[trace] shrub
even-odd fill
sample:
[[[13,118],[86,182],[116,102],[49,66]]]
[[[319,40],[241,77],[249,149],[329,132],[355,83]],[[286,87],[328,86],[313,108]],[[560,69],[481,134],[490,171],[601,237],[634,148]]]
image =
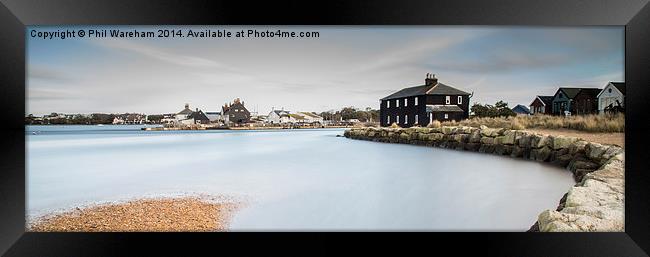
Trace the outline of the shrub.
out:
[[[400,126],[396,123],[392,123],[390,127],[393,128],[400,128]]]

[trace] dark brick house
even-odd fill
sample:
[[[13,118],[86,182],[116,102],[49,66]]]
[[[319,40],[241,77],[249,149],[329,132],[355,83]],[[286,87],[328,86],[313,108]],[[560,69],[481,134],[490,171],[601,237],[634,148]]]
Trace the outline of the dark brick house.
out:
[[[205,113],[197,108],[196,111],[192,112],[188,117],[189,119],[193,119],[194,120],[194,124],[209,124],[210,122],[209,118],[205,115]]]
[[[552,104],[553,96],[540,96],[538,95],[530,105],[530,113],[533,114],[552,114]]]
[[[602,89],[596,88],[584,88],[574,97],[575,113],[576,115],[597,114],[598,112],[598,95]]]
[[[393,122],[402,127],[410,127],[416,125],[425,126],[434,120],[444,121],[449,120],[461,120],[469,117],[469,105],[470,93],[458,89],[438,82],[438,79],[432,74],[427,74],[424,85],[405,88],[385,97],[380,100],[380,122],[381,126],[390,126]]]
[[[250,112],[246,108],[243,101],[238,98],[236,98],[230,105],[226,104],[222,107],[222,112],[224,119],[227,124],[230,123],[239,124],[246,123],[250,122]]]

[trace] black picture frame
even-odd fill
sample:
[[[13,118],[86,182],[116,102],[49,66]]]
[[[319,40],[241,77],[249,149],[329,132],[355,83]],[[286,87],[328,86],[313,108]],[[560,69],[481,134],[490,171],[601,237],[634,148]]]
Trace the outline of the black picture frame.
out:
[[[352,253],[337,248],[350,247],[361,253],[372,251],[403,254],[414,251],[426,253],[443,253],[449,249],[454,254],[525,256],[646,256],[650,249],[650,200],[644,189],[650,185],[650,177],[645,169],[650,153],[644,147],[648,145],[649,118],[650,112],[646,111],[650,82],[650,7],[647,0],[622,1],[610,0],[583,1],[579,0],[419,1],[278,1],[255,3],[247,1],[208,1],[98,0],[94,1],[72,0],[0,0],[0,104],[3,115],[2,165],[0,169],[0,252],[5,256],[60,256],[193,255],[205,250],[211,256],[227,250],[246,255],[272,252],[297,254]],[[627,86],[626,145],[626,171],[625,232],[617,233],[331,233],[45,233],[25,232],[25,138],[24,126],[25,104],[25,25],[76,25],[80,24],[97,25],[185,25],[250,25],[500,25],[523,26],[625,26],[625,78]]]

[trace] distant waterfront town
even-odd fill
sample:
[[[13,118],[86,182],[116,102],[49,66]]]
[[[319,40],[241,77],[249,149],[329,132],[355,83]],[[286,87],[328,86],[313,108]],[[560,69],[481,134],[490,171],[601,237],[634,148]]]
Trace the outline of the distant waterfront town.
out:
[[[103,113],[83,114],[73,114],[53,113],[40,117],[29,114],[25,119],[25,124],[32,125],[68,124],[91,125],[103,124],[124,125],[151,124],[162,124],[163,128],[176,129],[220,129],[253,127],[286,128],[316,128],[363,125],[370,126],[377,125],[378,111],[367,107],[363,110],[352,107],[345,107],[338,111],[332,110],[320,113],[304,111],[295,112],[281,108],[274,108],[267,114],[258,114],[247,109],[244,101],[237,98],[230,103],[226,103],[222,106],[220,111],[204,111],[196,107],[192,109],[189,103],[185,103],[184,108],[177,113],[159,114],[153,114],[149,115],[140,113],[108,114]]]
[[[387,126],[396,125],[400,127],[426,126],[434,121],[458,121],[474,117],[483,117],[529,115],[542,114],[558,116],[585,115],[613,113],[624,113],[625,82],[610,82],[603,88],[559,87],[553,95],[536,95],[528,106],[519,104],[512,108],[507,108],[507,103],[500,101],[493,105],[476,103],[470,107],[469,103],[474,94],[456,88],[439,82],[434,74],[427,74],[424,85],[405,88],[380,99],[380,109],[376,110],[369,107],[362,109],[347,107],[337,111],[332,110],[320,113],[304,111],[293,111],[274,108],[267,114],[252,113],[246,107],[244,102],[238,98],[221,106],[221,111],[204,111],[195,107],[193,111],[189,103],[185,103],[184,108],[175,113],[149,115],[140,113],[108,114],[101,113],[85,114],[73,114],[53,113],[39,117],[30,114],[25,117],[25,125],[72,124],[112,124],[116,125],[129,124],[161,124],[164,129],[215,129],[258,128],[312,128],[362,126]]]

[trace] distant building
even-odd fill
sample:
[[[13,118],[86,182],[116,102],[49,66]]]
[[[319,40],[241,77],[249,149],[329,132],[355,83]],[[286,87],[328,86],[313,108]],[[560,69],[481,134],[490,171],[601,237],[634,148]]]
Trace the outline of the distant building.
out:
[[[146,115],[142,114],[124,114],[123,117],[125,124],[145,124],[147,120],[146,119]]]
[[[175,118],[177,122],[180,122],[184,120],[188,119],[189,115],[190,115],[194,112],[189,108],[189,104],[187,102],[185,105],[185,108],[179,112],[175,115]]]
[[[298,113],[294,114],[288,114],[289,118],[289,123],[306,123],[308,122],[305,116],[300,114],[296,114]]]
[[[533,101],[530,105],[530,113],[533,114],[552,114],[552,104],[553,96],[540,96],[538,95]]]
[[[177,121],[175,117],[176,114],[163,114],[163,116],[161,120],[160,119],[160,123],[165,124],[173,124]]]
[[[302,115],[306,121],[306,122],[313,123],[323,123],[323,117],[320,116],[310,112],[299,112],[298,114]]]
[[[287,123],[291,120],[289,116],[290,112],[282,109],[283,110],[272,110],[267,116],[266,121],[267,123],[276,124],[280,124]]]
[[[123,114],[117,115],[115,116],[112,122],[112,124],[143,124],[147,123],[147,116],[143,114],[135,114],[125,113],[127,114]]]
[[[223,122],[224,120],[222,115],[221,112],[205,112],[205,114],[210,121],[210,122],[215,123],[219,122]]]
[[[116,125],[125,124],[125,122],[121,117],[117,116],[115,116],[112,122],[112,124]]]
[[[193,113],[188,116],[188,119],[193,121],[193,124],[208,124],[210,123],[210,119],[205,115],[205,113],[197,108],[196,107],[196,111],[192,112]]]
[[[597,95],[598,101],[598,113],[601,114],[605,113],[606,111],[617,112],[624,112],[625,106],[625,82],[610,82],[602,91]]]
[[[519,104],[512,108],[512,111],[518,115],[530,115],[530,111],[528,107],[527,107],[523,105]]]
[[[598,95],[602,90],[598,88],[582,88],[574,98],[574,105],[575,115],[579,115],[598,114]]]
[[[403,127],[409,127],[415,125],[426,126],[434,120],[461,120],[469,117],[469,101],[471,94],[453,87],[438,82],[438,79],[432,74],[427,74],[424,85],[406,88],[400,90],[380,100],[380,124],[383,126],[388,126],[395,123]]]
[[[552,104],[552,113],[555,115],[568,115],[577,114],[577,109],[575,108],[579,105],[581,114],[587,113],[589,109],[589,102],[594,101],[592,96],[594,92],[601,89],[589,88],[561,87],[556,91],[553,97]],[[584,94],[578,95],[582,90],[585,90]],[[576,96],[578,96],[578,102],[576,102]]]
[[[245,108],[244,103],[237,97],[230,105],[226,104],[222,107],[222,111],[224,119],[226,123],[232,123],[237,124],[248,123],[250,120],[250,112]]]

